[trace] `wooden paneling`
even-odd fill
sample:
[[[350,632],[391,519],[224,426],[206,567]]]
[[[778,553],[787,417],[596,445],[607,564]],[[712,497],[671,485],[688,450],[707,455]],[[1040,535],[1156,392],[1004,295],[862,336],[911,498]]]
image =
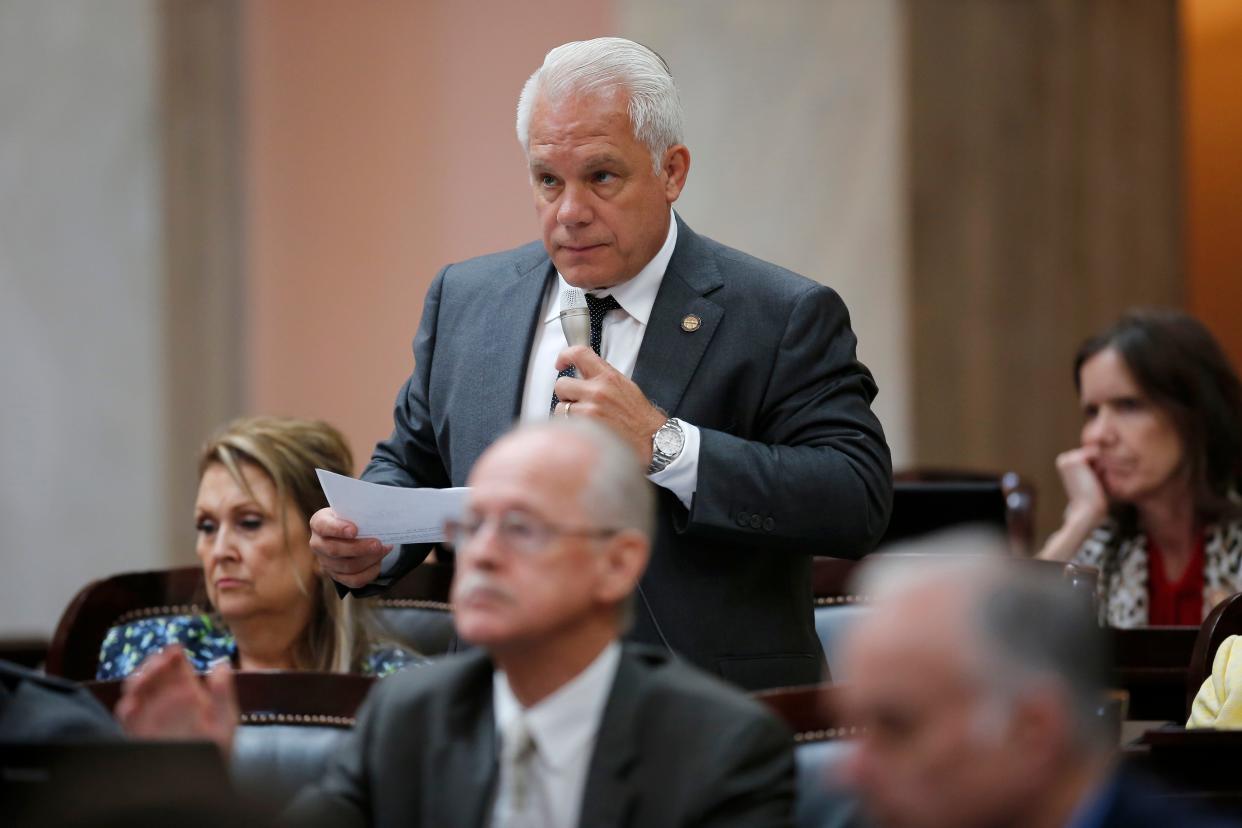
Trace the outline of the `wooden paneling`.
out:
[[[1014,469],[1034,479],[1039,490],[1039,536],[1055,527],[1064,503],[1053,465],[1055,454],[1077,443],[1078,416],[1071,375],[1071,358],[1080,341],[1132,305],[1182,303],[1181,197],[1176,3],[1172,0],[953,0],[907,0],[910,187],[910,258],[915,454],[919,464]]]
[[[1242,4],[1235,0],[1182,0],[1186,155],[1188,287],[1190,310],[1206,323],[1228,353],[1236,369],[1242,365],[1242,273],[1242,151],[1242,20]]]
[[[240,8],[237,0],[167,0],[159,8],[163,170],[163,219],[166,335],[165,382],[168,415],[166,468],[172,516],[168,528],[168,562],[183,563],[193,559],[193,508],[197,487],[196,453],[207,435],[242,410],[244,333],[242,252],[243,236],[240,107]]]

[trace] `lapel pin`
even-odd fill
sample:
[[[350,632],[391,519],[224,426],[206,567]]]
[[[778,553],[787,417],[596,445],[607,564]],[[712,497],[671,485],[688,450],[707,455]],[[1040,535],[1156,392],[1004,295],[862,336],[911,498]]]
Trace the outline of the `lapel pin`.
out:
[[[682,330],[688,333],[692,333],[698,330],[701,326],[702,322],[700,317],[694,314],[688,314],[681,320],[681,326]]]

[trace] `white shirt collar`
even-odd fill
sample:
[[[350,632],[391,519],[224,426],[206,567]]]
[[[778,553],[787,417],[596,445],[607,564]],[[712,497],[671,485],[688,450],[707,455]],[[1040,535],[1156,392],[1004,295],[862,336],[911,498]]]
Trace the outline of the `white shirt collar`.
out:
[[[594,741],[617,670],[621,653],[620,644],[615,640],[606,646],[590,665],[564,685],[532,707],[525,710],[513,694],[504,672],[496,670],[493,682],[493,702],[497,733],[503,736],[513,720],[522,714],[540,757],[554,768],[559,769],[576,760],[583,747]]]
[[[602,296],[612,295],[626,313],[645,327],[647,323],[661,283],[676,246],[678,229],[674,211],[670,209],[669,229],[663,245],[653,258],[632,279],[608,289],[590,291],[593,295]],[[560,310],[559,301],[554,297],[559,297],[568,284],[558,271],[557,287],[544,319],[545,324],[558,318]]]

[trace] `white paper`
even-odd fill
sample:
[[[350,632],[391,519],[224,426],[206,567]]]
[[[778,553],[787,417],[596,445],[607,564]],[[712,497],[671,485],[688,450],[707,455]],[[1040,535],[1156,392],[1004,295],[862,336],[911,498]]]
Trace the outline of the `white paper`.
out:
[[[464,510],[469,487],[459,487],[442,489],[397,487],[362,481],[322,469],[317,469],[319,481],[332,509],[340,516],[357,524],[359,537],[374,537],[387,544],[422,543],[440,542],[445,539],[443,528],[446,520],[459,518]]]

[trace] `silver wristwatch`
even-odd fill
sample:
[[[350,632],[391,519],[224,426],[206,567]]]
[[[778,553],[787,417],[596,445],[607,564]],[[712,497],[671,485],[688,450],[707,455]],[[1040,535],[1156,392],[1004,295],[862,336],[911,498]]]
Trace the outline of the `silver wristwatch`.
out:
[[[676,419],[669,418],[654,434],[652,440],[652,457],[647,473],[654,474],[663,470],[680,455],[685,443],[685,436],[680,424]]]

